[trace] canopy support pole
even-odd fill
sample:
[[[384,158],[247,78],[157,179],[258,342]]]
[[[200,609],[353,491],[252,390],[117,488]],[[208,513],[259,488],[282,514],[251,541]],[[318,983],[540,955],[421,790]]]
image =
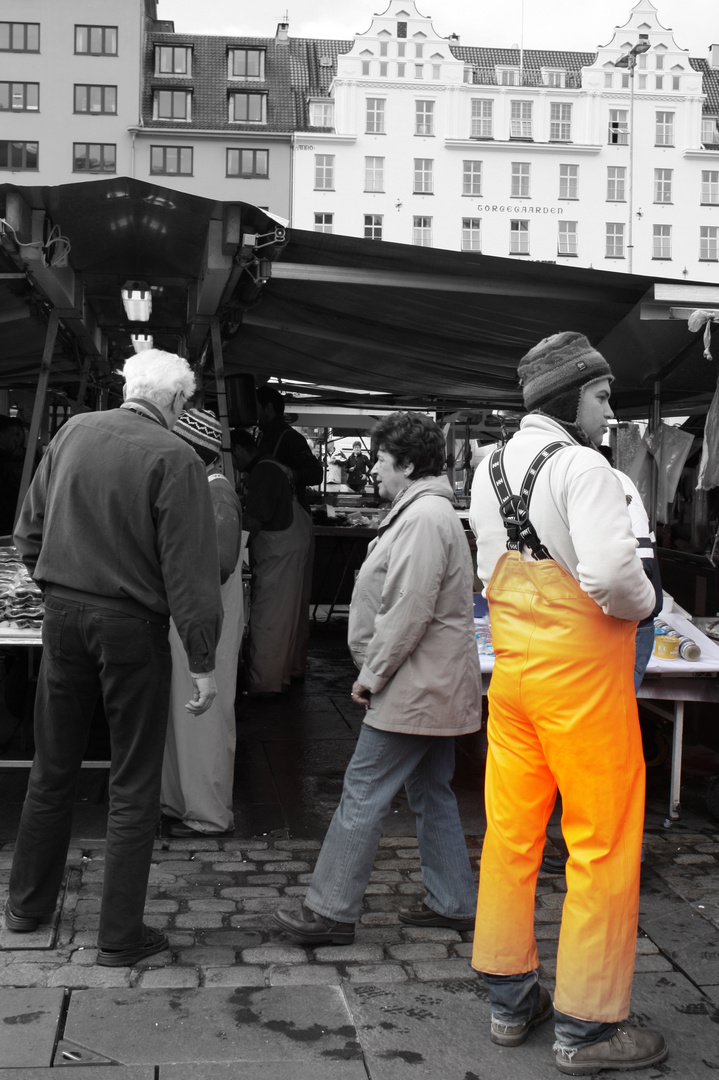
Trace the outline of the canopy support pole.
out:
[[[227,403],[222,345],[219,320],[217,316],[212,316],[211,321],[211,333],[217,393],[219,419],[222,431],[222,454],[223,470],[227,479],[234,485],[234,476],[229,425]]]
[[[59,324],[58,310],[54,307],[50,313],[44,345],[37,388],[26,449],[20,486],[14,521],[16,525],[27,492],[31,482],[38,440],[44,414],[52,360]]]
[[[651,473],[649,499],[650,503],[648,516],[651,532],[656,533],[657,524],[658,500],[659,462],[653,455],[649,455]],[[658,439],[661,423],[661,383],[658,379],[652,383],[652,392],[649,419],[649,435],[654,439]]]

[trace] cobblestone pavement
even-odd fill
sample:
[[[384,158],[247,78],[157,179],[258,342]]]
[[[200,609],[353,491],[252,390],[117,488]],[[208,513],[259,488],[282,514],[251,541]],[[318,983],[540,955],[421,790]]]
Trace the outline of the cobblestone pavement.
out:
[[[477,979],[469,964],[472,934],[437,928],[412,928],[398,922],[398,909],[419,903],[423,897],[416,837],[382,838],[353,945],[306,948],[292,945],[270,918],[276,907],[301,904],[320,845],[317,840],[267,838],[214,840],[157,840],[146,903],[147,923],[168,933],[172,949],[128,970],[96,967],[96,936],[105,844],[94,841],[70,851],[66,889],[51,948],[46,930],[23,936],[3,930],[0,935],[0,986],[27,987],[142,987],[259,986],[460,979]],[[642,910],[650,914],[648,899],[658,894],[687,906],[710,937],[719,931],[719,830],[697,818],[698,826],[646,834]],[[543,979],[553,980],[558,933],[565,887],[564,876],[540,876],[537,892],[536,925]],[[640,919],[636,966],[637,972],[667,972],[673,970],[671,951],[655,940]],[[13,844],[0,848],[0,896],[5,897]],[[468,851],[475,866],[481,851],[481,837],[468,837]],[[714,986],[719,986],[719,964],[715,964]]]

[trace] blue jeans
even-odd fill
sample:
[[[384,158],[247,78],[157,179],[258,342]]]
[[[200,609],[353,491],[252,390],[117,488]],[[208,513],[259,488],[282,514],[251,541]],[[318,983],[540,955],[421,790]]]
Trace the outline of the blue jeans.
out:
[[[483,973],[483,979],[488,989],[493,1018],[508,1024],[526,1023],[536,1010],[539,997],[538,970],[529,972],[515,975],[499,975]],[[617,1029],[618,1024],[582,1020],[554,1010],[556,1045],[564,1048],[575,1049],[609,1039]]]
[[[634,681],[635,693],[639,689],[647,666],[652,654],[654,643],[654,624],[653,620],[645,625],[638,625],[635,637],[635,652]]]
[[[143,941],[143,911],[158,817],[161,770],[168,714],[171,665],[167,626],[101,607],[46,595],[42,654],[35,705],[35,753],[15,848],[9,884],[10,905],[15,914],[44,918],[55,910],[70,841],[75,792],[96,703],[101,695],[110,734],[111,758],[106,856],[98,938],[100,948],[134,947]]]
[[[415,814],[423,883],[426,890],[425,904],[435,911],[452,918],[473,918],[476,910],[476,891],[456,801],[450,782],[454,772],[455,752],[454,738],[403,734],[376,729],[364,723],[356,747],[345,774],[342,796],[320,851],[305,902],[312,911],[338,922],[355,923],[359,915],[363,897],[371,874],[384,822],[396,793],[405,785],[410,810]]]

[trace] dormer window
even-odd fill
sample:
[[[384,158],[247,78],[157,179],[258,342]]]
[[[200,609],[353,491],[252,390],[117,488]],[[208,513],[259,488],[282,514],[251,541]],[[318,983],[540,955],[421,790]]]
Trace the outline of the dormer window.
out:
[[[233,79],[261,80],[265,79],[265,61],[266,53],[265,49],[241,48],[229,48],[228,53],[228,78]]]
[[[566,72],[563,70],[545,70],[543,73],[543,81],[545,86],[556,88],[564,88],[566,85]]]
[[[519,68],[496,68],[497,82],[499,85],[510,86],[515,86],[519,85]]]
[[[407,22],[397,22],[397,37],[406,39],[407,35]]]
[[[155,75],[177,75],[192,76],[192,47],[186,46],[163,46],[157,45],[155,49]]]
[[[310,101],[309,106],[309,123],[311,127],[334,128],[334,101],[324,99],[319,101]]]

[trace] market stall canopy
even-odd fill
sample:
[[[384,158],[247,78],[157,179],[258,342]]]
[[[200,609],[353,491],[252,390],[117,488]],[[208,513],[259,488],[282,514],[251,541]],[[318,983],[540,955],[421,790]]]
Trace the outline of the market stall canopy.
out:
[[[57,187],[0,186],[0,217],[15,222],[0,227],[0,388],[33,382],[41,362],[48,314],[53,308],[60,318],[49,385],[75,394],[84,377],[94,386],[113,381],[112,370],[130,350],[130,329],[152,334],[157,346],[179,350],[206,367],[208,384],[213,379],[210,323],[216,320],[226,373],[250,373],[258,384],[276,377],[286,390],[308,395],[305,401],[328,406],[424,407],[455,414],[522,406],[515,372],[520,357],[541,338],[563,329],[581,330],[606,356],[615,372],[614,401],[622,418],[647,415],[653,385],[660,379],[664,412],[704,412],[717,382],[716,362],[704,360],[702,334],[689,332],[686,318],[669,317],[680,307],[719,305],[719,289],[699,285],[702,301],[689,284],[638,276],[293,230],[250,204],[217,202],[121,177]],[[153,308],[148,323],[129,325],[119,294],[126,282],[145,283],[152,292]]]

